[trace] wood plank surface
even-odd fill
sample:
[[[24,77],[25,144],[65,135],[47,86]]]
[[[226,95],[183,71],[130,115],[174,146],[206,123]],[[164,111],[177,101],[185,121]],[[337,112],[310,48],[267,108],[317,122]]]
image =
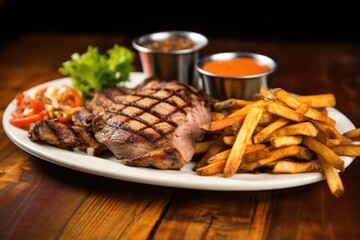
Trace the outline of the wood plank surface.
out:
[[[263,191],[210,191],[183,189],[148,185],[117,180],[93,175],[73,170],[50,163],[30,155],[19,148],[9,140],[1,124],[0,134],[0,239],[360,239],[358,224],[360,220],[360,164],[358,158],[340,175],[345,188],[345,196],[336,199],[331,193],[325,181],[287,189]],[[291,92],[302,94],[334,93],[337,101],[336,108],[347,116],[356,126],[360,128],[360,44],[348,42],[315,42],[311,43],[295,42],[266,42],[235,39],[210,39],[209,44],[202,54],[226,51],[247,51],[261,53],[272,57],[278,62],[278,68],[271,78],[270,86],[283,88]],[[47,81],[61,77],[57,70],[62,62],[68,59],[72,52],[83,52],[89,44],[105,49],[112,47],[116,43],[130,47],[133,36],[72,35],[63,34],[57,35],[39,34],[26,36],[11,43],[0,50],[0,113],[1,119],[6,107],[17,93]],[[142,71],[138,57],[135,64],[137,70]]]

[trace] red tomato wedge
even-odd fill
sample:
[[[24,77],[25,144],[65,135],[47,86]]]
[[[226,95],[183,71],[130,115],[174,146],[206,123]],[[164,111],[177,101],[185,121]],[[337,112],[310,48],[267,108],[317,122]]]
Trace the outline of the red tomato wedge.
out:
[[[77,107],[82,106],[82,98],[81,96],[75,89],[71,88],[67,88],[67,89],[63,94],[61,97],[60,102],[65,105],[69,105],[72,107]]]
[[[11,125],[18,127],[26,129],[28,129],[31,123],[37,121],[43,120],[44,118],[44,116],[40,114],[36,114],[26,117],[18,118],[14,118],[9,120]]]

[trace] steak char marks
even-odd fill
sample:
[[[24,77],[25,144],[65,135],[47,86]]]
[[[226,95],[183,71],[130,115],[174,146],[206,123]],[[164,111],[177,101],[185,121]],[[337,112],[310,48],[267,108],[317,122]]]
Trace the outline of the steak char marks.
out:
[[[93,132],[88,130],[86,127],[78,126],[74,126],[66,124],[51,120],[43,120],[32,123],[30,126],[28,134],[29,139],[33,141],[42,141],[60,148],[72,150],[75,149],[83,150],[87,150],[88,154],[91,155],[99,153],[107,149],[106,147],[98,142],[96,140],[93,135]]]
[[[200,125],[210,121],[210,113],[206,105],[205,98],[194,88],[178,82],[161,82],[155,79],[146,81],[133,90],[125,94],[117,89],[105,89],[100,92],[95,93],[94,97],[86,106],[95,116],[92,123],[94,133],[97,141],[105,145],[115,156],[120,161],[127,165],[145,167],[150,166],[161,169],[179,169],[192,159],[194,152],[194,145],[196,140],[200,140],[204,137],[205,132],[199,128]]]

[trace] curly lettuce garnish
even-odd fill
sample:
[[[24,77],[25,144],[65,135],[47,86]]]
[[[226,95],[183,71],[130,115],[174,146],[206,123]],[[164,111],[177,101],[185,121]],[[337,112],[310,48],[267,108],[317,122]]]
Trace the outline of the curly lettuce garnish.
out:
[[[81,92],[84,100],[87,100],[91,98],[91,92],[98,91],[104,88],[112,88],[117,86],[121,82],[125,82],[129,80],[130,72],[134,71],[134,67],[132,64],[134,60],[134,53],[127,48],[115,44],[113,48],[108,50],[106,54],[101,54],[97,47],[89,46],[86,52],[82,54],[76,53],[72,54],[71,59],[63,63],[59,70],[59,72],[70,77],[74,88]]]

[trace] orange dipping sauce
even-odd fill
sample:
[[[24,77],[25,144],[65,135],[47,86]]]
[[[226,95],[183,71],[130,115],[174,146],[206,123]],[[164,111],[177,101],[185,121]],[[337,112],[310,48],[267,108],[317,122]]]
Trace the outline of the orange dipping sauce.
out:
[[[228,76],[241,76],[254,75],[264,73],[270,71],[271,68],[267,65],[261,63],[255,59],[249,58],[233,58],[235,59],[223,60],[216,60],[205,63],[202,67],[202,69],[208,72],[219,75]]]

